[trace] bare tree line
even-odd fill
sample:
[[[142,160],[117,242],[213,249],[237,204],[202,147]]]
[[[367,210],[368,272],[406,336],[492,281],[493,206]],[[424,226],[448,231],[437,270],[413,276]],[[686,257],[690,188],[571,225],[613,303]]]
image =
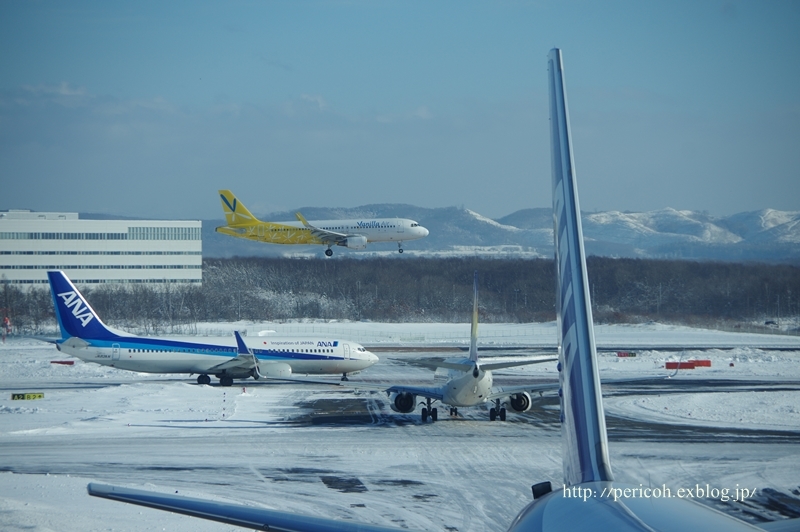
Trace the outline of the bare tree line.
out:
[[[300,318],[363,320],[391,322],[466,322],[470,320],[473,270],[479,270],[481,322],[515,322],[552,321],[555,316],[555,276],[553,260],[456,258],[442,259],[349,259],[329,260],[260,258],[204,259],[202,287],[182,285],[109,285],[80,289],[107,324],[143,333],[194,332],[198,322],[249,320],[260,321]],[[738,321],[776,320],[800,314],[800,268],[786,265],[744,264],[589,257],[588,268],[595,318],[599,322],[634,322],[648,319],[684,323],[708,322],[713,320]],[[20,290],[13,285],[3,284],[2,305],[19,332],[35,333],[55,327],[50,290],[39,288]]]

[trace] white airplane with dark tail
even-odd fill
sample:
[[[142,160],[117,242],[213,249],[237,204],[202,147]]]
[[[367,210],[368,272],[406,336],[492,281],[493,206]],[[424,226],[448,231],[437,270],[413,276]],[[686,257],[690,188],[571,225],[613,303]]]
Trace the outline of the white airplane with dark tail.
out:
[[[197,374],[197,384],[210,384],[212,375],[216,376],[222,386],[231,386],[234,379],[261,378],[288,378],[295,374],[341,374],[345,380],[347,375],[362,370],[378,362],[378,357],[357,343],[322,337],[260,337],[256,340],[250,340],[252,352],[240,350],[233,338],[184,337],[164,338],[134,335],[107,327],[79,291],[62,271],[49,271],[48,275],[56,316],[62,337],[54,342],[58,350],[86,361],[131,371],[149,373],[174,373]]]
[[[685,498],[665,494],[645,496],[642,487],[615,482],[610,462],[596,351],[569,121],[561,51],[553,48],[548,57],[550,97],[555,254],[557,270],[557,297],[562,441],[563,489],[552,490],[549,480],[532,486],[534,500],[511,522],[508,532],[585,532],[608,531],[627,532],[718,531],[735,532],[800,530],[800,519],[795,519],[752,525]],[[213,520],[247,528],[288,532],[379,532],[403,530],[353,522],[311,517],[249,507],[91,483],[88,488],[91,495]],[[532,446],[531,457],[536,455]]]

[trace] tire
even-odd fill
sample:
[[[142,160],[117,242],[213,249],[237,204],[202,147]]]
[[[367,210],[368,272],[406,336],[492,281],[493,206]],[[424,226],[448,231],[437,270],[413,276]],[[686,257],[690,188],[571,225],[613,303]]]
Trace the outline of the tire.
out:
[[[227,387],[232,386],[233,382],[233,379],[229,376],[223,376],[221,377],[220,378],[220,385],[223,386]]]
[[[333,251],[331,249],[327,249],[326,251],[325,249],[325,255],[329,257],[333,255]]]
[[[501,408],[499,412],[499,415],[500,421],[505,421],[506,419],[506,410],[505,408]]]
[[[427,408],[423,407],[421,414],[421,418],[423,423],[427,422],[428,416],[428,412]]]
[[[436,408],[432,408],[430,413],[431,415],[431,420],[435,422],[438,418],[438,409]]]
[[[200,385],[206,385],[210,384],[211,380],[209,376],[205,374],[202,374],[197,377],[197,383]]]
[[[495,421],[497,416],[497,412],[495,408],[491,408],[489,413],[490,421]]]

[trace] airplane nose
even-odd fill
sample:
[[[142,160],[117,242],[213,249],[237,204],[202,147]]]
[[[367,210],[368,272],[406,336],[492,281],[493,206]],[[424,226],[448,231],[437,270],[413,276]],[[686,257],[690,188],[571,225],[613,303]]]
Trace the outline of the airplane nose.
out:
[[[370,352],[367,352],[367,360],[372,363],[376,363],[379,361],[379,357],[374,354]]]
[[[420,227],[422,234],[423,238],[424,237],[429,235],[429,231],[425,228],[424,227]]]

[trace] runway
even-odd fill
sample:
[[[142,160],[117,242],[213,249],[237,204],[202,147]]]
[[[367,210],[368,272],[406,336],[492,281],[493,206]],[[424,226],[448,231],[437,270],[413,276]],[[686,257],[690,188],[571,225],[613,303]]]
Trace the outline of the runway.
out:
[[[531,500],[530,485],[548,480],[561,489],[561,443],[557,397],[551,392],[535,398],[530,412],[509,415],[506,422],[489,422],[486,408],[461,409],[458,419],[443,415],[434,423],[422,423],[418,412],[404,416],[390,411],[385,394],[306,384],[247,381],[236,387],[199,386],[190,377],[141,375],[77,362],[73,367],[49,364],[60,356],[51,347],[25,346],[1,351],[0,462],[0,528],[41,530],[140,529],[231,530],[235,528],[87,497],[83,490],[89,480],[233,501],[308,514],[426,530],[505,530],[516,514]],[[719,421],[726,407],[716,409],[714,426],[638,414],[625,400],[660,408],[659,398],[713,393],[723,405],[728,394],[753,394],[762,399],[800,395],[800,379],[791,358],[779,359],[774,368],[781,378],[764,378],[764,368],[723,378],[712,374],[665,381],[661,378],[605,387],[612,467],[618,480],[637,485],[683,487],[706,485],[734,490],[738,485],[759,490],[744,503],[705,498],[698,501],[754,522],[800,515],[800,425],[790,413],[769,421],[766,426]],[[372,382],[432,382],[432,372],[413,364],[416,358],[441,357],[442,352],[383,352],[380,363],[354,378]],[[497,371],[496,385],[556,380],[553,366]],[[664,374],[658,367],[662,355],[654,352],[616,372],[621,375]],[[44,400],[10,401],[10,394],[22,391],[45,392]],[[607,357],[603,365],[613,368],[621,364]]]

